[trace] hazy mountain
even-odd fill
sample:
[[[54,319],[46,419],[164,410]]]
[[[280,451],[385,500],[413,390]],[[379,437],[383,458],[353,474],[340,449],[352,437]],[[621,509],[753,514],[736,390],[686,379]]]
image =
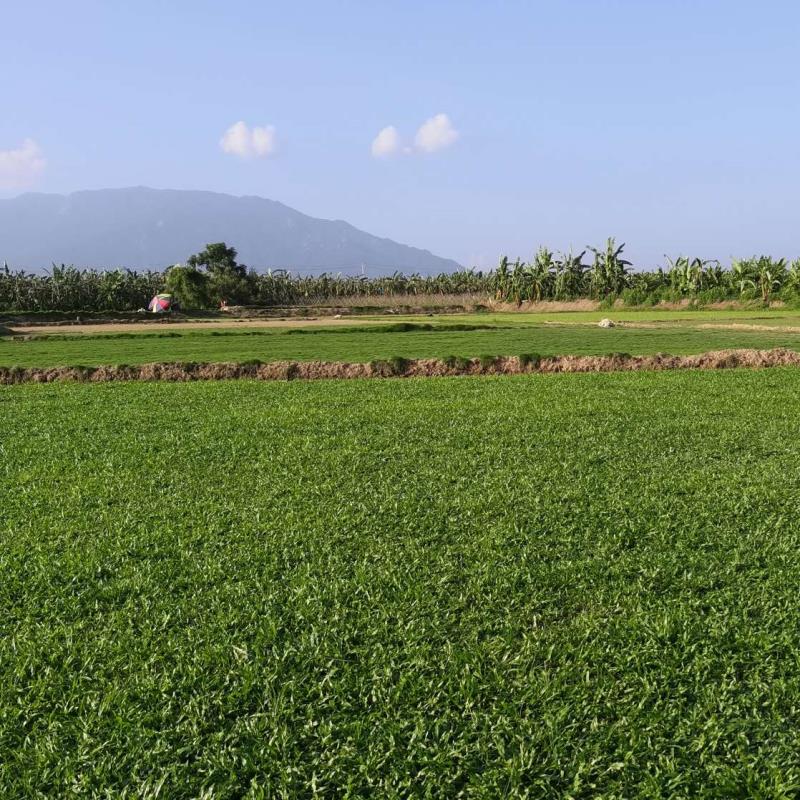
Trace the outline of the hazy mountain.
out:
[[[87,267],[159,268],[182,261],[209,242],[224,241],[238,249],[241,262],[256,268],[282,268],[357,271],[364,265],[371,273],[399,271],[440,272],[458,268],[458,263],[423,250],[371,235],[345,222],[313,218],[275,201],[253,196],[241,197],[202,191],[158,190],[141,187],[77,192],[66,196],[32,193],[0,201],[0,262],[6,260],[13,268],[42,269],[55,262]]]

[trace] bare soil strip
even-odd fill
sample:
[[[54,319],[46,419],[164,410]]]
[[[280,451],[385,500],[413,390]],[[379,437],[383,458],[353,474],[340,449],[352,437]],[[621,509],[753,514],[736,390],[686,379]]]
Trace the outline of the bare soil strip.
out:
[[[705,323],[695,326],[699,329],[722,329],[754,331],[778,332],[789,333],[800,333],[800,327],[789,325],[768,325],[745,323],[732,322],[732,323]]]
[[[70,323],[71,324],[8,325],[14,335],[59,335],[158,332],[162,331],[238,329],[244,330],[266,328],[300,328],[324,326],[329,327],[376,324],[376,320],[372,318],[349,316],[329,317],[258,319],[238,318],[227,320],[160,322]],[[391,323],[393,318],[387,315],[386,322]]]
[[[647,356],[612,355],[608,356],[558,356],[538,358],[500,357],[493,359],[429,359],[384,361],[367,363],[279,361],[270,363],[158,363],[133,366],[66,367],[40,368],[0,367],[0,385],[64,382],[155,381],[175,382],[250,379],[265,381],[405,377],[428,377],[531,374],[536,373],[574,373],[653,370],[751,368],[800,366],[800,353],[785,349],[761,350],[739,349],[684,356],[657,355]]]

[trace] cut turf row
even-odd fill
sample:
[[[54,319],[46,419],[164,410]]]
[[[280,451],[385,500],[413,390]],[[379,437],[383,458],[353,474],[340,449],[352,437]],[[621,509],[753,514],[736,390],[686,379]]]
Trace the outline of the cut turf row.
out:
[[[648,355],[659,353],[682,355],[734,348],[766,349],[781,348],[800,350],[800,334],[795,331],[725,330],[679,327],[602,329],[575,325],[540,325],[521,327],[474,327],[473,331],[436,326],[429,329],[385,330],[386,326],[369,330],[319,330],[298,332],[285,330],[235,331],[197,331],[161,334],[127,334],[123,336],[50,337],[28,340],[0,339],[0,366],[47,367],[84,365],[89,366],[174,362],[315,361],[369,362],[379,360],[386,361],[396,356],[408,359],[445,358],[451,355],[478,357],[484,354],[517,355],[527,353],[558,355],[602,355],[614,352]]]

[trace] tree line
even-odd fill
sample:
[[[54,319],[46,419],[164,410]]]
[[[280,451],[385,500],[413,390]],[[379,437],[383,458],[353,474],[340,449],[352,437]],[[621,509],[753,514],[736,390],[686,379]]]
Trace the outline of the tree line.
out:
[[[323,304],[362,298],[367,306],[374,298],[410,296],[415,297],[461,295],[519,304],[530,301],[592,299],[608,305],[619,300],[631,306],[690,300],[701,304],[729,300],[769,302],[776,297],[789,301],[800,300],[800,259],[790,262],[763,256],[735,260],[726,268],[719,261],[679,256],[656,270],[637,270],[623,257],[624,247],[610,238],[602,248],[590,248],[578,254],[558,254],[542,246],[530,261],[502,259],[495,270],[462,270],[430,276],[398,273],[380,277],[350,276],[332,273],[315,276],[296,275],[282,269],[259,273],[237,262],[238,252],[224,243],[211,244],[185,262],[162,271],[88,270],[60,265],[43,275],[11,270],[6,264],[0,272],[0,312],[129,312],[145,308],[153,294],[171,292],[185,309],[216,309],[221,303],[265,307]]]

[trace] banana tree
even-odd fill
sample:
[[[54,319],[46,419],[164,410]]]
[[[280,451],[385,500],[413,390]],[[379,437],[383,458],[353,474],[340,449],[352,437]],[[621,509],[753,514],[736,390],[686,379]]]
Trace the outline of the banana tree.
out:
[[[723,286],[725,278],[725,272],[718,260],[705,260],[700,262],[701,266],[701,280],[703,288],[717,288]]]
[[[531,263],[527,267],[526,271],[528,280],[529,290],[529,298],[534,301],[539,302],[548,295],[552,274],[554,267],[553,253],[546,248],[540,247]]]
[[[795,259],[789,265],[784,283],[785,288],[795,292],[800,292],[800,259]]]
[[[769,302],[770,296],[774,289],[780,288],[786,276],[786,264],[785,259],[780,259],[773,261],[770,257],[762,256],[757,260],[758,280],[758,287],[761,294],[762,300],[765,304]]]
[[[510,298],[519,305],[522,301],[525,295],[526,283],[526,274],[525,267],[519,258],[514,263],[510,277]]]
[[[504,300],[508,299],[510,279],[509,270],[509,262],[507,257],[503,255],[497,269],[494,274],[494,280],[495,298],[498,300]]]
[[[585,251],[576,256],[571,251],[567,254],[562,254],[555,264],[554,286],[553,293],[555,299],[566,300],[580,296],[584,290],[584,275],[586,267],[582,261]]]
[[[730,276],[731,286],[741,294],[742,294],[750,288],[755,289],[756,285],[754,278],[753,262],[749,259],[734,259],[731,269]]]
[[[594,254],[594,263],[591,269],[591,282],[593,294],[598,297],[619,293],[625,288],[628,270],[632,263],[620,257],[626,244],[617,246],[614,237],[609,237],[604,250],[588,247]]]

